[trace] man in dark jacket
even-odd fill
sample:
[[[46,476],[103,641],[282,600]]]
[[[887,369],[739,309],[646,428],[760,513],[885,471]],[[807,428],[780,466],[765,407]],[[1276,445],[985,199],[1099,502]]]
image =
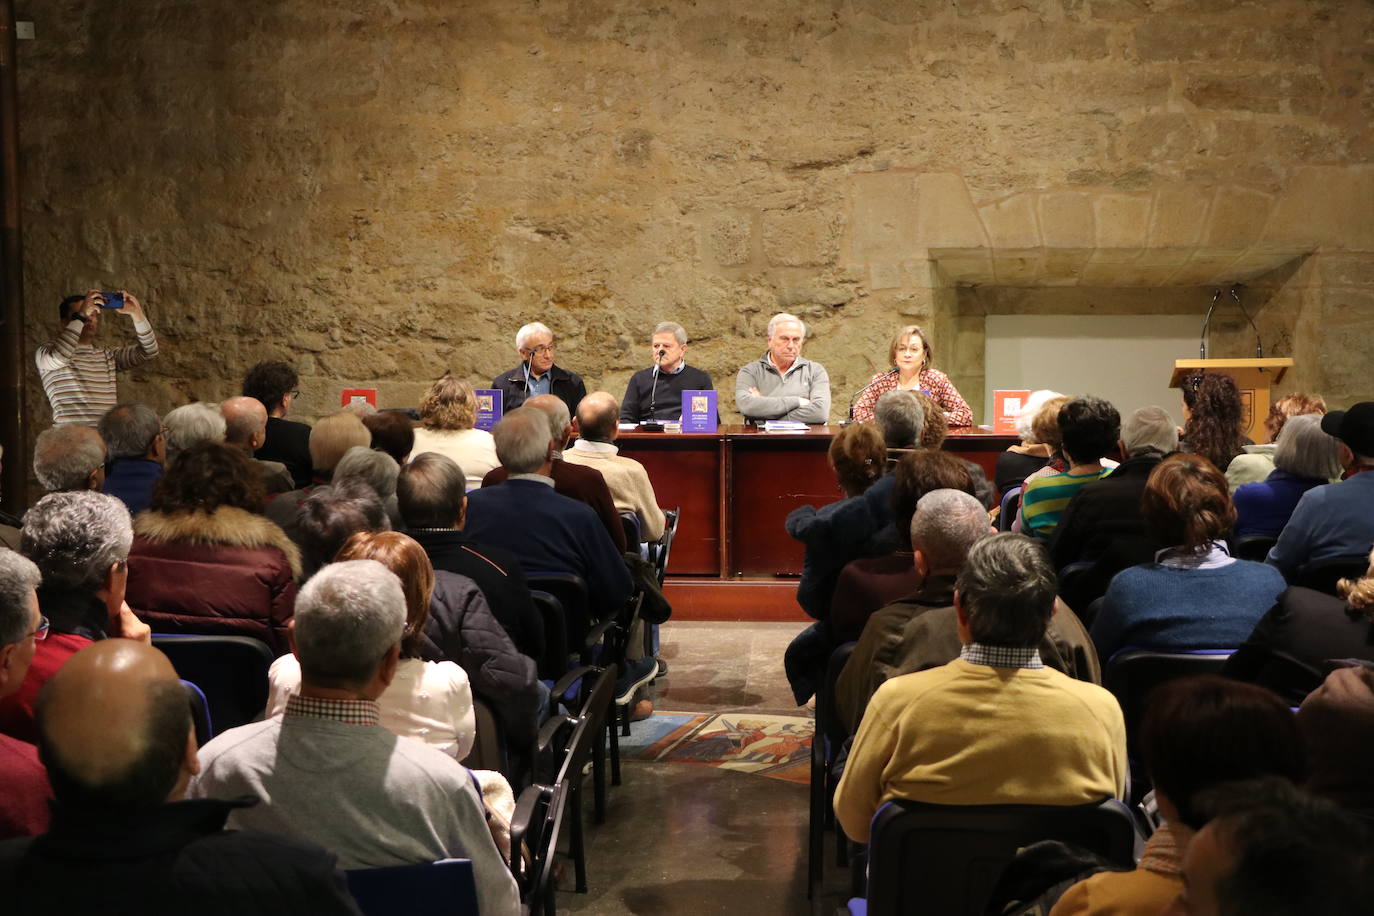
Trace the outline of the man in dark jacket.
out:
[[[32,914],[233,914],[358,914],[333,856],[315,847],[250,831],[223,831],[226,817],[245,801],[180,800],[190,778],[199,768],[185,693],[166,657],[150,647],[126,640],[108,640],[79,651],[46,686],[39,705],[40,749],[57,799],[49,832],[35,839],[19,839],[0,844],[0,896],[9,912]]]
[[[528,398],[541,394],[549,394],[560,398],[567,406],[569,413],[575,411],[577,405],[586,394],[585,384],[578,374],[554,365],[554,338],[549,328],[540,322],[533,322],[520,328],[515,339],[515,348],[522,362],[518,367],[495,378],[491,386],[503,392],[503,411],[508,412],[522,405]]]
[[[295,371],[286,362],[264,361],[253,366],[243,380],[241,395],[255,398],[263,404],[268,414],[265,440],[255,453],[258,460],[280,462],[286,466],[298,489],[311,485],[313,469],[309,447],[311,426],[285,418],[296,396],[299,380]]]
[[[161,420],[154,410],[142,403],[120,404],[106,412],[99,422],[97,429],[107,448],[106,474],[102,492],[115,496],[127,505],[131,515],[136,515],[148,507],[154,485],[162,475],[166,456],[166,443]]]

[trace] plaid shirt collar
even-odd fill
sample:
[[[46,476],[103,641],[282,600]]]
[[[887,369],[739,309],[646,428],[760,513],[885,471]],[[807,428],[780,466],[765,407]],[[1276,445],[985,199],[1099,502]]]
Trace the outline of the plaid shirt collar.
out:
[[[1016,647],[991,646],[974,642],[966,645],[961,649],[960,658],[971,664],[1003,668],[1042,669],[1044,666],[1036,647],[1021,648]]]
[[[365,700],[345,700],[304,697],[297,693],[289,697],[284,715],[331,720],[353,725],[375,726],[379,724],[380,716],[379,706],[375,701]]]

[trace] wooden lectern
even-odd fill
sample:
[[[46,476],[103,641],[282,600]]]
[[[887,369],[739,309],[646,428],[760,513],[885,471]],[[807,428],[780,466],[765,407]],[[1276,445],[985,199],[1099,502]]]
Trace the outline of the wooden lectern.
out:
[[[1180,359],[1175,362],[1169,387],[1181,388],[1183,379],[1198,372],[1222,374],[1232,377],[1240,391],[1243,407],[1242,430],[1254,443],[1265,443],[1268,438],[1264,425],[1270,408],[1270,388],[1279,382],[1294,364],[1292,358],[1250,358],[1246,359]]]

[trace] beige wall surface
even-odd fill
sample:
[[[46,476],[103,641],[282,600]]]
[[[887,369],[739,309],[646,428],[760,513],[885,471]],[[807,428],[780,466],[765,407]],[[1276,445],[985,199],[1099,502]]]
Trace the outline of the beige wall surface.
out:
[[[256,360],[289,359],[302,373],[301,416],[328,412],[343,386],[377,386],[384,406],[412,404],[445,368],[481,384],[515,363],[511,340],[519,324],[541,318],[558,333],[560,362],[615,393],[647,358],[647,332],[657,320],[678,319],[693,336],[688,358],[714,376],[729,420],[734,371],[762,351],[761,330],[771,312],[793,310],[812,326],[806,354],[830,367],[838,419],[848,396],[884,365],[886,337],[897,323],[929,324],[938,362],[981,404],[984,317],[1017,301],[1059,314],[1084,308],[1081,289],[1132,288],[1137,315],[1172,308],[1172,295],[1139,292],[1244,280],[1276,354],[1299,360],[1290,380],[1340,403],[1374,395],[1368,372],[1374,301],[1374,4],[1296,0],[781,0],[644,3],[603,0],[144,0],[122,3],[70,0],[19,9],[38,37],[19,44],[25,273],[30,351],[51,333],[60,295],[94,286],[140,293],[162,340],[162,357],[122,380],[122,394],[165,410],[190,398],[222,399]],[[1234,309],[1220,316],[1212,355],[1240,355],[1245,345]],[[27,398],[35,433],[49,417],[35,376]]]

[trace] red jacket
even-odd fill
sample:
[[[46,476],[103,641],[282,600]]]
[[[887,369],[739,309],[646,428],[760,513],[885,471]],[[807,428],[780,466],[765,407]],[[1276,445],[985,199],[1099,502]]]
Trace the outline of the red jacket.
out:
[[[286,627],[293,613],[300,562],[299,551],[280,528],[262,516],[224,505],[214,512],[141,513],[134,521],[135,537],[130,555],[126,601],[139,617],[153,627],[153,632],[251,636],[266,642],[278,655],[287,652]]]

